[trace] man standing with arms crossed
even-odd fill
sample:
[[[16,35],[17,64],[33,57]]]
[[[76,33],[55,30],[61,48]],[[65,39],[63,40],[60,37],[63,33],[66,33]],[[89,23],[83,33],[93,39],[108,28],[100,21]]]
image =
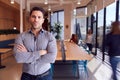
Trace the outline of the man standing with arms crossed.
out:
[[[31,29],[27,31],[22,33],[17,37],[15,41],[14,51],[15,55],[14,53],[17,62],[19,63],[23,63],[23,66],[21,80],[53,80],[52,77],[52,73],[51,75],[50,68],[51,68],[50,63],[54,63],[56,58],[57,52],[56,40],[54,36],[50,33],[42,29],[42,25],[44,21],[44,16],[45,12],[42,8],[38,7],[34,7],[30,12],[29,22],[31,23]]]

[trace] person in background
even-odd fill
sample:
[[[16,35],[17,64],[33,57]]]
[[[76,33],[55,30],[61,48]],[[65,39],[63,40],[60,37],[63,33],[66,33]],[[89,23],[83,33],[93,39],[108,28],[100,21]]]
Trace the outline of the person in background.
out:
[[[50,33],[42,29],[42,25],[44,21],[44,14],[45,12],[43,8],[37,7],[33,7],[30,13],[29,21],[31,25],[31,29],[27,31],[22,33],[19,35],[18,36],[15,41],[14,52],[15,53],[14,55],[17,62],[18,63],[23,63],[22,73],[21,80],[53,80],[52,78],[52,74],[50,70],[51,66],[51,63],[54,63],[56,58],[57,52],[56,40],[54,36]]]
[[[72,34],[70,41],[70,42],[74,42],[74,43],[78,44],[78,36],[76,34]]]
[[[110,58],[110,63],[112,68],[113,74],[113,80],[118,80],[116,71],[117,71],[118,64],[120,63],[120,21],[115,21],[117,22],[113,22],[111,25],[112,27],[111,32],[107,34],[105,44],[106,42],[106,46],[108,50],[108,54]],[[120,80],[120,75],[119,78]]]
[[[91,29],[89,29],[86,36],[85,42],[87,45],[90,51],[92,51],[92,50],[93,44],[92,46],[93,40],[93,34]]]
[[[44,23],[42,24],[42,28],[47,31],[48,31],[48,26],[49,28],[48,23],[48,14],[47,13],[45,14]]]

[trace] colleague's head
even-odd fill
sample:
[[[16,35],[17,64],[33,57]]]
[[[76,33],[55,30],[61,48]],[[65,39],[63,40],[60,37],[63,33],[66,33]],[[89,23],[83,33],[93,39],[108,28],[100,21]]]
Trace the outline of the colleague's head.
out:
[[[43,8],[39,7],[33,7],[30,12],[30,15],[29,20],[32,26],[32,28],[37,29],[38,29],[38,30],[42,28],[42,25],[44,21],[44,16],[45,12]]]
[[[92,34],[92,30],[90,28],[87,33],[88,34]]]
[[[120,34],[120,21],[116,21],[112,23],[111,26],[112,26],[111,33],[114,34]]]
[[[78,41],[78,36],[76,34],[72,34],[71,39],[73,42],[77,43]]]
[[[72,34],[72,39],[77,39],[77,35],[76,34]]]

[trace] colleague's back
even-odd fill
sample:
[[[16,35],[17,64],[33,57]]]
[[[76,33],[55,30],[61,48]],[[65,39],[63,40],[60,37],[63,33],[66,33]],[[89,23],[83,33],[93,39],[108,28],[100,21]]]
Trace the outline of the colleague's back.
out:
[[[111,33],[109,33],[106,37],[106,41],[105,42],[108,49],[108,55],[110,56],[109,60],[112,68],[113,74],[113,78],[114,80],[118,80],[119,77],[117,77],[117,69],[118,65],[120,62],[120,41],[119,43],[120,39],[120,22],[118,21],[114,22],[110,25],[112,26]]]
[[[113,23],[112,24],[112,28],[111,32],[107,34],[106,39],[106,44],[108,48],[109,57],[110,56],[120,56],[120,52],[119,54],[120,50],[120,26],[119,28],[120,22],[115,22]]]
[[[108,50],[109,56],[120,56],[120,34],[113,34],[111,33],[107,35],[107,41],[106,42],[108,46]]]

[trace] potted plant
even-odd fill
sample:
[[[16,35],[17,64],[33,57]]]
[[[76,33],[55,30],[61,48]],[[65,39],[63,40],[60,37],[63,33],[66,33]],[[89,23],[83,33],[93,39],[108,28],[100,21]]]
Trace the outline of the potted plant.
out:
[[[58,21],[58,23],[54,23],[54,24],[52,32],[55,33],[56,33],[55,38],[59,40],[60,38],[61,40],[61,33],[63,25],[62,27],[61,25]]]

